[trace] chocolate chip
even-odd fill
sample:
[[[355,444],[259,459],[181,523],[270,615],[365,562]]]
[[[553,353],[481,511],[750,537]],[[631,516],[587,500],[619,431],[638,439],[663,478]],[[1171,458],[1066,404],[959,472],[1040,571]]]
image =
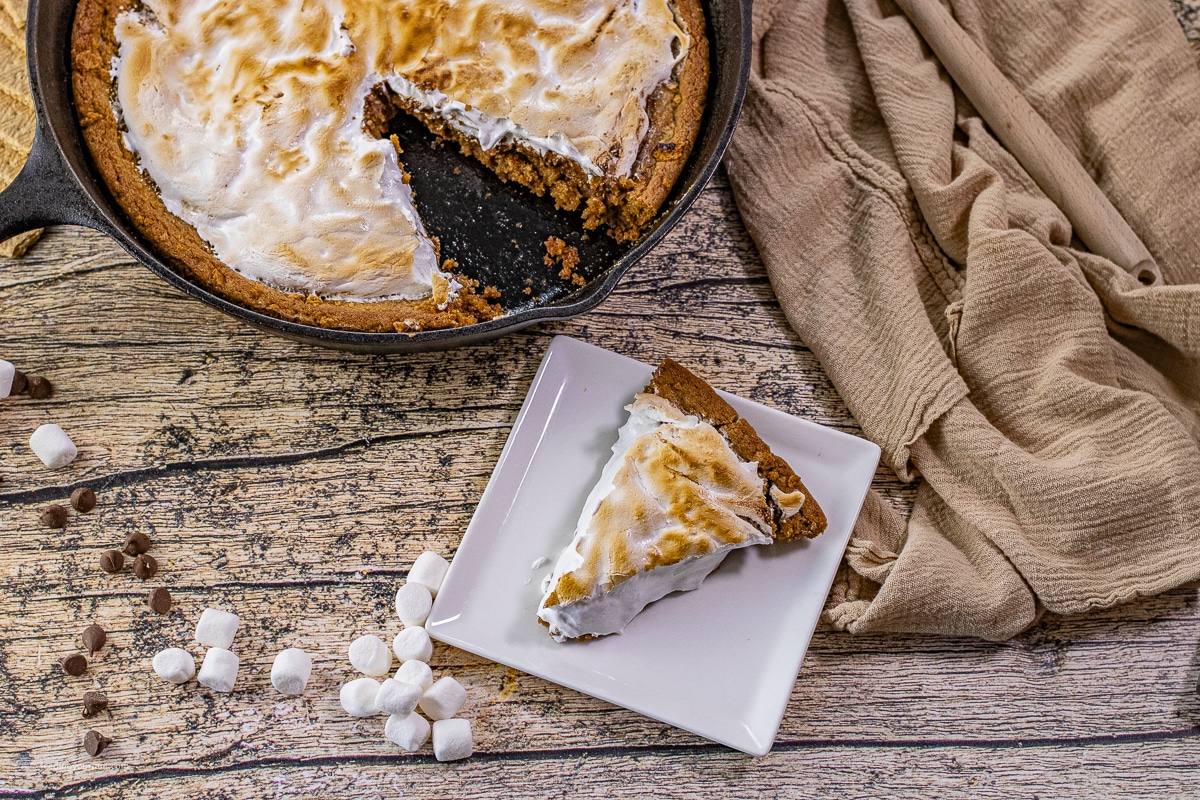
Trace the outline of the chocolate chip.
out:
[[[168,613],[172,605],[172,601],[169,591],[164,587],[157,587],[151,590],[146,600],[147,604],[153,612],[160,615]]]
[[[139,555],[148,551],[151,547],[152,541],[145,533],[139,532],[135,532],[128,535],[123,546],[123,550],[125,554],[133,556]]]
[[[99,625],[93,623],[83,630],[82,637],[83,644],[91,655],[103,648],[107,640],[106,633]]]
[[[100,566],[105,572],[112,573],[117,573],[123,568],[124,562],[124,557],[120,551],[114,550],[107,550],[100,557]]]
[[[133,567],[133,571],[136,576],[143,580],[148,580],[156,574],[158,567],[157,562],[153,557],[148,554],[141,554],[134,560]]]
[[[93,691],[89,691],[84,693],[83,702],[83,717],[88,718],[92,717],[108,708],[108,700],[106,696],[103,692]]]
[[[45,525],[50,528],[55,529],[63,528],[67,523],[68,519],[68,512],[64,506],[56,504],[52,504],[45,509],[41,514],[39,519]]]
[[[61,662],[61,666],[64,672],[69,675],[75,677],[83,675],[87,670],[87,661],[86,657],[79,653],[74,653],[63,658]]]
[[[112,740],[93,730],[89,730],[85,735],[83,741],[84,749],[90,756],[94,757],[98,755],[110,744]]]
[[[11,395],[18,395],[24,393],[28,387],[28,380],[26,375],[19,370],[15,370],[10,391]]]
[[[71,495],[70,501],[73,508],[80,513],[87,513],[95,508],[97,499],[93,489],[86,487],[81,487],[74,490]]]
[[[38,376],[36,377],[28,378],[27,383],[28,383],[27,390],[30,396],[35,399],[46,399],[50,397],[52,393],[52,385],[46,378]]]

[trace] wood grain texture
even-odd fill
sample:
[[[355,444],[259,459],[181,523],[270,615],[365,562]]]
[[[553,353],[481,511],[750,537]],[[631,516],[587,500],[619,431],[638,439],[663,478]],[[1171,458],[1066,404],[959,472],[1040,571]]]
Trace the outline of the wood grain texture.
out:
[[[99,235],[80,229],[54,228],[23,260],[0,262],[0,355],[56,386],[50,399],[13,398],[0,403],[0,582],[0,797],[599,797],[1036,797],[1102,794],[1148,797],[1194,796],[1200,752],[1200,622],[1195,585],[1079,620],[1046,617],[1035,629],[1007,644],[888,635],[862,638],[818,630],[801,671],[773,753],[757,760],[621,709],[439,644],[432,661],[467,685],[478,754],[466,763],[438,764],[428,750],[408,756],[382,739],[383,719],[349,720],[338,707],[337,688],[352,673],[343,653],[355,635],[397,631],[390,600],[412,559],[426,548],[453,555],[551,336],[565,333],[650,363],[670,354],[732,392],[850,432],[858,430],[812,356],[786,324],[721,177],[682,224],[595,312],[573,321],[544,325],[473,349],[412,356],[355,356],[303,346],[258,333],[176,293]],[[207,604],[234,608],[244,621],[235,646],[243,663],[236,691],[228,696],[164,683],[150,672],[150,657],[164,646],[190,646],[195,619]],[[152,535],[162,572],[150,583],[97,570],[98,554],[137,529]],[[269,685],[270,660],[284,646],[300,646],[315,656],[314,678],[301,698],[281,698]],[[80,446],[80,459],[63,471],[45,471],[26,446],[30,432],[47,420],[62,423]],[[82,678],[67,678],[56,664],[92,620],[108,629],[109,642]],[[99,506],[56,532],[38,523],[39,511],[85,483],[97,490]],[[94,686],[108,692],[112,712],[89,722],[80,717],[81,694]],[[159,618],[142,603],[150,584],[170,587],[176,608]],[[78,741],[89,726],[116,740],[100,758],[87,758]],[[903,509],[913,492],[882,471],[874,485]]]

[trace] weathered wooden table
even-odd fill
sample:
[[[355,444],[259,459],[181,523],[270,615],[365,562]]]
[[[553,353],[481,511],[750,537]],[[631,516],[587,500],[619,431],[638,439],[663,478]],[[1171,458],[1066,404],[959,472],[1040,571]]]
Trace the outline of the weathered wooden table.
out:
[[[438,764],[427,748],[412,757],[382,739],[382,717],[353,721],[339,708],[338,686],[352,675],[345,648],[359,633],[396,631],[392,595],[413,558],[426,548],[452,555],[478,501],[549,339],[561,332],[651,363],[666,355],[684,359],[722,388],[845,431],[858,431],[810,353],[788,328],[721,176],[682,224],[595,312],[576,320],[535,328],[477,348],[416,356],[362,357],[297,345],[245,327],[172,290],[98,234],[74,228],[53,229],[22,261],[0,263],[0,356],[54,382],[53,397],[0,402],[0,797],[609,797],[918,797],[1197,796],[1200,792],[1200,660],[1196,585],[1081,619],[1045,618],[1035,629],[1009,643],[897,636],[858,637],[822,630],[813,639],[772,754],[757,760],[654,721],[439,644],[432,661],[467,685],[477,754],[466,762]],[[237,609],[244,623],[235,645],[243,666],[234,694],[168,685],[150,671],[151,656],[164,646],[189,646],[197,614],[209,604]],[[162,570],[150,584],[97,570],[98,556],[134,530],[151,535]],[[48,420],[62,424],[81,446],[78,461],[62,471],[45,471],[28,448],[29,433]],[[315,655],[314,675],[303,697],[284,699],[269,684],[274,653],[293,644]],[[82,678],[65,677],[58,664],[92,620],[109,630],[109,643]],[[82,484],[96,488],[100,505],[56,531],[39,523],[40,511]],[[108,692],[112,713],[82,720],[81,694],[93,686]],[[159,618],[143,604],[149,584],[169,586],[176,608]],[[88,758],[79,741],[90,726],[116,740],[99,758]],[[881,470],[875,485],[903,506],[910,491]]]

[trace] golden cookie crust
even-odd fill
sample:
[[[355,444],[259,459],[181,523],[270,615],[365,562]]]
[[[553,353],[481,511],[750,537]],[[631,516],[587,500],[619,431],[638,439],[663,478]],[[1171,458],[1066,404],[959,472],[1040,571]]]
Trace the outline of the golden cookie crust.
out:
[[[766,483],[765,492],[775,487],[785,495],[800,490],[805,498],[800,510],[785,521],[777,508],[773,524],[775,540],[786,540],[815,537],[826,529],[827,521],[824,512],[792,468],[763,441],[752,426],[746,421],[704,381],[668,357],[656,369],[645,391],[661,396],[684,411],[712,424],[726,439],[736,454],[744,460],[757,462],[759,475]]]

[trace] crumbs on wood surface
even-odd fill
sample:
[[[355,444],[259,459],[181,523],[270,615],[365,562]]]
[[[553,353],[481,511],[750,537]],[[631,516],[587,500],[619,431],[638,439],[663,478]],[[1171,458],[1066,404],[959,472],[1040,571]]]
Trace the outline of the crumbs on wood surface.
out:
[[[586,285],[586,279],[573,271],[580,261],[578,249],[573,246],[569,246],[563,239],[552,236],[545,240],[544,244],[546,248],[547,254],[544,258],[545,266],[553,266],[556,262],[562,265],[558,275],[564,280],[568,280],[578,286]]]

